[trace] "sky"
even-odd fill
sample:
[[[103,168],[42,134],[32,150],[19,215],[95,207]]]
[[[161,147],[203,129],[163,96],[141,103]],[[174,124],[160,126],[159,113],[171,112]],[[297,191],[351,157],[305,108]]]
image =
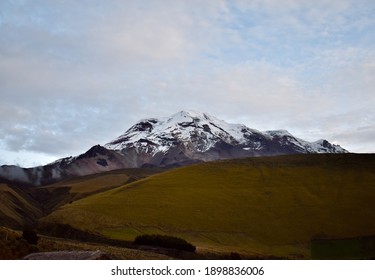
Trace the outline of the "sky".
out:
[[[371,0],[216,0],[170,0],[84,1],[0,0],[0,164],[15,164],[26,167],[45,164],[62,157],[81,154],[96,144],[104,145],[123,133],[138,120],[151,117],[166,117],[184,109],[201,111],[231,123],[240,123],[257,130],[285,129],[297,137],[310,141],[324,138],[353,152],[375,152],[375,2]]]

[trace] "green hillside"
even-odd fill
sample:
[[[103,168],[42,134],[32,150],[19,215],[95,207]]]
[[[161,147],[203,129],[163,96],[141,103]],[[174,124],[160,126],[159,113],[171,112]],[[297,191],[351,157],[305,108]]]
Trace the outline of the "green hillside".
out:
[[[375,155],[340,154],[342,155],[303,155],[240,159],[206,163],[185,167],[154,175],[142,180],[79,200],[61,207],[43,220],[45,222],[67,224],[79,229],[102,234],[110,238],[130,240],[142,233],[159,233],[182,237],[197,246],[199,250],[209,250],[246,253],[254,255],[296,258],[309,258],[311,239],[322,238],[346,238],[375,235]]]
[[[11,187],[6,183],[0,183],[0,225],[9,226],[15,228],[21,228],[27,225],[32,224],[43,215],[42,211],[37,207],[37,202],[32,199],[27,193],[20,188]]]
[[[131,169],[127,169],[115,170],[107,172],[68,179],[49,185],[29,190],[40,203],[45,212],[52,212],[55,208],[93,194],[101,192],[132,182],[163,171],[162,168],[135,168]]]
[[[40,218],[51,212],[58,207],[90,195],[105,191],[146,177],[165,170],[161,168],[135,168],[133,169],[125,169],[117,170],[70,179],[64,180],[57,183],[41,187],[35,187],[25,186],[15,183],[5,182],[0,182],[0,226],[5,226],[20,229],[26,226],[34,226]]]

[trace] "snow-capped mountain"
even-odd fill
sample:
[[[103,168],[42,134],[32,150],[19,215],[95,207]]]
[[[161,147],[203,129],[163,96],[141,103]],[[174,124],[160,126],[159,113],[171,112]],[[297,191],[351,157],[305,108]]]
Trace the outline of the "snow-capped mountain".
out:
[[[184,165],[202,161],[258,156],[265,156],[289,154],[324,153],[348,153],[338,145],[331,144],[326,140],[319,140],[315,142],[307,142],[294,136],[285,130],[267,131],[263,132],[238,124],[230,124],[207,114],[194,111],[182,111],[166,118],[154,118],[144,119],[138,122],[118,138],[103,146],[97,145],[91,148],[85,153],[78,156],[64,158],[47,165],[31,168],[23,168],[16,166],[0,166],[0,179],[13,182],[32,185],[43,185],[58,181],[63,179],[93,174],[123,168],[135,168],[147,166],[159,166],[163,167]]]
[[[141,164],[148,163],[158,165],[167,165],[193,161],[206,161],[227,158],[232,158],[252,156],[262,156],[303,153],[346,153],[346,150],[325,140],[319,140],[315,142],[309,142],[295,137],[285,130],[267,131],[263,132],[238,124],[230,124],[208,114],[194,111],[181,111],[169,117],[160,119],[152,118],[141,120],[119,137],[105,145],[106,149],[118,150],[125,154],[137,154]]]

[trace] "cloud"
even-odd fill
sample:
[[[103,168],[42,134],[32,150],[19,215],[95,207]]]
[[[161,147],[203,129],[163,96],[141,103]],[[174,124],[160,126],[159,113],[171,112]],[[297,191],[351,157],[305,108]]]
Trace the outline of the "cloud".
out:
[[[369,153],[368,146],[372,145],[374,137],[375,137],[375,128],[374,124],[369,126],[361,127],[356,127],[353,131],[347,130],[337,134],[335,137],[340,144],[341,142],[343,146],[345,145],[360,153]],[[372,152],[374,151],[369,151]]]
[[[181,109],[190,108],[208,112],[228,121],[242,123],[261,130],[285,128],[308,140],[327,138],[360,150],[375,151],[375,146],[368,140],[372,133],[374,98],[375,51],[374,18],[375,6],[372,1],[313,1],[277,0],[256,1],[108,1],[104,4],[98,1],[0,1],[0,142],[4,150],[16,153],[24,151],[47,154],[56,157],[78,154],[96,143],[104,144],[128,129],[138,119],[154,116],[168,116]]]

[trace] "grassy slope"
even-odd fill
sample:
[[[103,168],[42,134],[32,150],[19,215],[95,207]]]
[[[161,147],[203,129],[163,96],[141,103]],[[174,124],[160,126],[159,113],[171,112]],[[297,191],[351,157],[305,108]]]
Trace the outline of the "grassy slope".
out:
[[[44,204],[47,208],[52,210],[54,208],[65,204],[82,198],[86,196],[113,188],[124,184],[128,181],[129,177],[127,174],[103,174],[105,175],[94,177],[83,177],[57,183],[47,186],[39,188],[39,191],[43,191],[48,193],[48,198]]]
[[[36,223],[39,218],[52,211],[57,207],[82,198],[92,194],[97,193],[140,179],[165,170],[161,168],[144,168],[142,169],[123,169],[65,180],[54,184],[38,188],[13,184],[5,182],[0,182],[0,225],[7,226],[14,228],[22,228],[26,225],[32,225]]]
[[[1,182],[0,187],[0,217],[1,225],[5,225],[20,228],[27,224],[31,223],[42,216],[42,212],[35,206],[27,195],[20,190],[17,191],[6,184]]]
[[[217,250],[246,252],[254,254],[296,257],[309,257],[309,245],[312,238],[318,237],[341,238],[375,234],[375,155],[300,155],[265,158],[245,159],[206,163],[177,169],[150,177],[140,181],[86,198],[65,206],[51,214],[45,220],[50,222],[67,223],[77,228],[102,233],[108,237],[129,240],[141,233],[161,233],[179,236],[203,248],[208,248]]]
[[[126,184],[126,183],[140,179],[162,171],[164,169],[153,168],[137,169],[124,169],[111,171],[102,173],[79,177],[62,181],[36,189],[36,195],[40,197],[43,205],[46,210],[50,211],[57,207],[85,197],[89,195],[97,193]],[[37,192],[42,193],[43,197]]]

